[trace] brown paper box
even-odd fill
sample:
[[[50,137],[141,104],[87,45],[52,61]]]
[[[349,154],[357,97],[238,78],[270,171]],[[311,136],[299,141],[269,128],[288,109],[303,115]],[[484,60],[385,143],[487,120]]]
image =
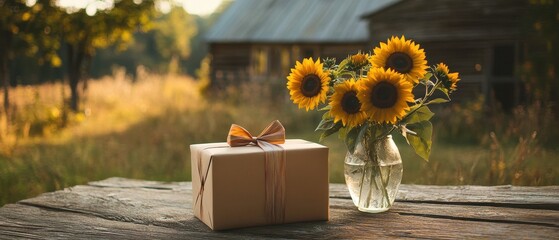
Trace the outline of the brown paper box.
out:
[[[266,225],[270,224],[267,219],[265,208],[265,152],[260,148],[253,145],[238,147],[230,147],[225,143],[191,144],[193,208],[194,215],[201,220],[213,230],[221,230],[235,228]],[[329,214],[328,155],[328,148],[321,145],[303,140],[286,140],[285,144],[280,145],[286,152],[285,201],[285,216],[284,223],[328,220]],[[203,192],[199,195],[201,184],[201,177],[198,171],[198,158],[200,158],[203,175],[207,174]],[[202,216],[200,216],[200,202],[196,203],[198,197],[202,205]]]

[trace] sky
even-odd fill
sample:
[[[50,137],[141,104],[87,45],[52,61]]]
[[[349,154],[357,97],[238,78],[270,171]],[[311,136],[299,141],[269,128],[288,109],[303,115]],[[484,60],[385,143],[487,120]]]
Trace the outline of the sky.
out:
[[[114,0],[101,1],[95,0],[58,0],[57,2],[58,6],[82,9],[85,8],[88,15],[94,15],[97,10],[103,10],[109,8],[111,8],[114,3]],[[223,0],[174,0],[175,3],[184,7],[187,12],[191,14],[202,15],[206,15],[210,14],[220,5]],[[171,6],[169,2],[159,1],[157,5],[158,9],[163,12],[167,12],[170,10]],[[28,0],[28,2],[35,2],[32,0]],[[143,0],[134,0],[140,2]]]

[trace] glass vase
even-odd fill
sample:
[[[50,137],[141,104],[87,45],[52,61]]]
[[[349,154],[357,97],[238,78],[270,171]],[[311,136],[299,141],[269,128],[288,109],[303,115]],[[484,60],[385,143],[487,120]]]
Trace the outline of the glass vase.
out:
[[[363,212],[375,213],[387,211],[394,203],[402,177],[403,169],[401,157],[397,147],[393,140],[391,134],[380,139],[373,141],[369,141],[365,138],[356,144],[355,150],[353,154],[349,152],[346,154],[344,170],[346,184],[348,188],[354,204]]]

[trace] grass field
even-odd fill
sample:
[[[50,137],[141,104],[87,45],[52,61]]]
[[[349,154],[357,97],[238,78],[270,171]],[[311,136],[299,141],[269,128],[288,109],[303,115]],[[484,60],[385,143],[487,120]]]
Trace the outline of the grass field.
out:
[[[250,85],[224,91],[218,96],[208,97],[200,96],[196,82],[187,77],[167,76],[145,76],[134,85],[121,74],[114,77],[91,81],[82,105],[83,112],[76,114],[65,115],[62,97],[69,95],[69,90],[59,84],[15,88],[10,92],[17,113],[10,122],[3,115],[0,122],[0,205],[31,197],[44,192],[115,176],[151,180],[174,181],[190,181],[190,154],[188,145],[196,143],[225,141],[231,123],[243,124],[250,132],[258,133],[272,120],[279,119],[286,128],[288,138],[301,138],[313,141],[318,141],[318,134],[313,132],[321,113],[298,110],[287,98],[280,96],[285,93]],[[528,185],[559,185],[559,171],[557,167],[559,152],[548,140],[558,137],[555,132],[538,129],[539,136],[530,135],[531,130],[514,130],[516,115],[510,117],[510,121],[492,128],[491,123],[475,129],[483,120],[483,114],[475,112],[475,107],[458,107],[453,110],[441,110],[440,119],[435,119],[435,134],[431,162],[423,162],[401,138],[395,137],[404,160],[404,183],[427,184],[471,184],[486,185],[505,184]],[[343,159],[345,155],[345,145],[334,136],[324,142],[330,149],[330,182],[343,182]],[[542,121],[536,116],[539,128],[547,128],[555,119]],[[446,120],[445,116],[462,116]],[[496,133],[490,138],[491,130]]]

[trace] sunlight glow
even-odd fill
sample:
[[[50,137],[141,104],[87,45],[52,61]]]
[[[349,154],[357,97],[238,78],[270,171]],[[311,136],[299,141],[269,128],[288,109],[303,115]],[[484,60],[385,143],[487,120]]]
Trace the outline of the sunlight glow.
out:
[[[98,10],[105,10],[110,9],[114,7],[114,0],[99,1],[97,0],[57,0],[56,3],[59,6],[65,8],[68,13],[76,12],[81,9],[86,9],[86,13],[90,16],[95,15]]]
[[[36,0],[26,0],[25,2],[28,7],[30,7],[36,4]]]
[[[171,10],[173,3],[184,8],[188,13],[202,16],[211,14],[221,4],[223,0],[170,0],[168,1],[156,1],[156,7],[160,12],[167,13]],[[109,9],[114,6],[114,0],[107,0],[103,1],[95,0],[57,0],[56,2],[58,6],[65,8],[67,12],[71,13],[82,9],[86,9],[86,13],[91,16],[95,15],[96,11]],[[29,5],[33,5],[37,0],[28,0],[25,2]],[[134,2],[138,4],[142,2],[142,0],[134,0]]]
[[[178,2],[182,2],[182,5],[189,14],[202,15],[208,15],[215,11],[217,7],[221,4],[223,0],[178,0]]]

